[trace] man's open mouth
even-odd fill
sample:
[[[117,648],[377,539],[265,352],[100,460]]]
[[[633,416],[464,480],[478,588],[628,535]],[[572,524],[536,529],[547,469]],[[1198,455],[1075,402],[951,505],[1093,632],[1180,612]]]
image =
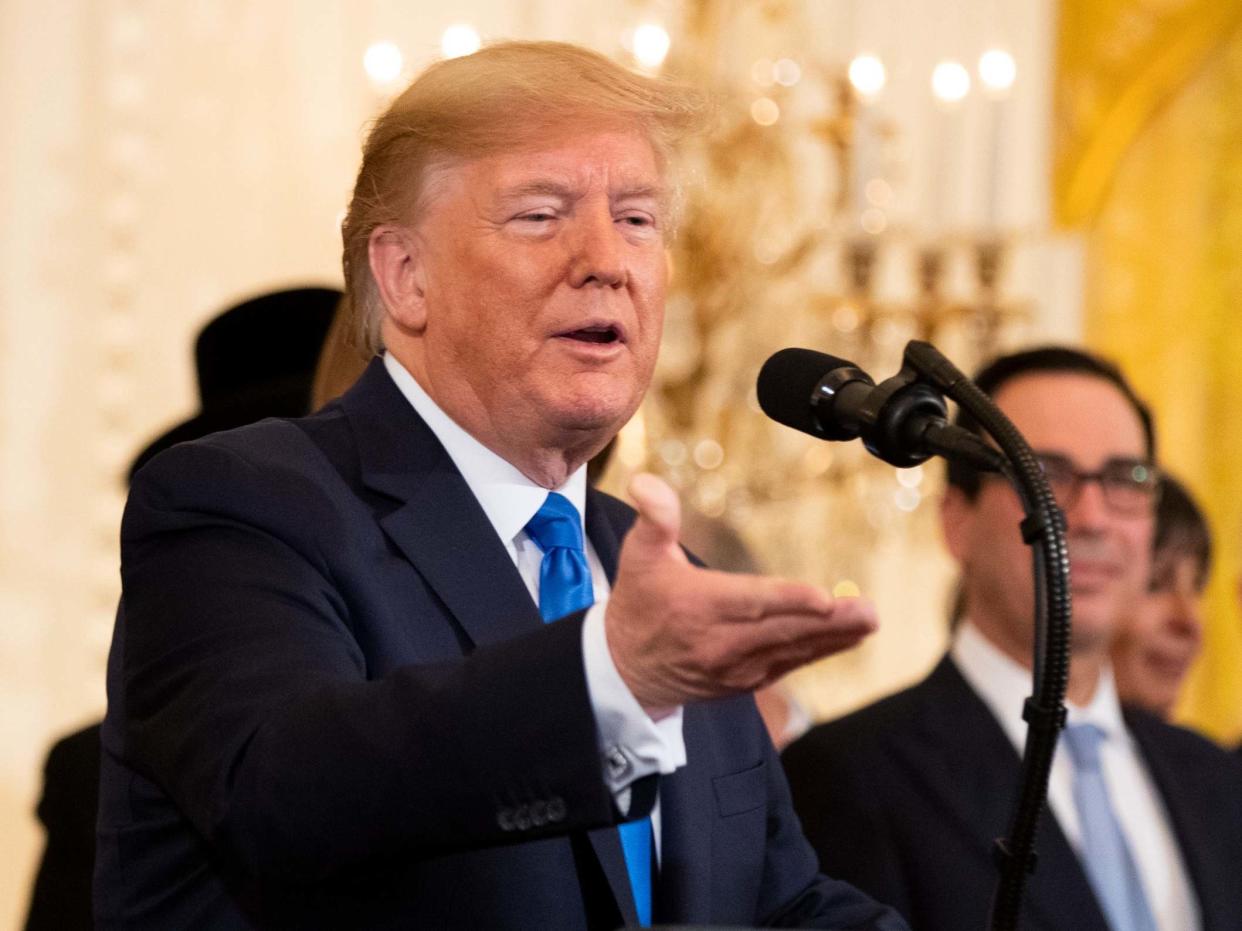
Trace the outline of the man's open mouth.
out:
[[[584,342],[597,343],[612,343],[621,339],[621,335],[617,327],[610,325],[586,327],[558,334],[563,338]]]

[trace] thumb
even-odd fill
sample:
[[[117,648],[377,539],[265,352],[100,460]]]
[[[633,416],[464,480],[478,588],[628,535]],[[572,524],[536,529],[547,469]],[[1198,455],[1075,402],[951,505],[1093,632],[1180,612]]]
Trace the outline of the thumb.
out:
[[[645,548],[675,548],[679,554],[678,542],[681,524],[681,508],[677,495],[667,483],[651,473],[639,473],[631,481],[627,489],[639,515],[628,536],[637,544]]]

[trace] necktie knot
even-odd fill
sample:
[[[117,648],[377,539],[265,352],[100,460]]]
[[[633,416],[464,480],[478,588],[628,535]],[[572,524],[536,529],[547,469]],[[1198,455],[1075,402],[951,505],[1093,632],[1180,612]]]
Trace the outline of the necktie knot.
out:
[[[1067,727],[1063,733],[1063,738],[1076,770],[1080,772],[1097,772],[1100,767],[1100,745],[1107,737],[1102,728],[1094,724],[1075,724]]]
[[[546,622],[553,621],[589,607],[594,600],[590,570],[586,555],[580,518],[577,510],[567,498],[552,491],[524,529],[543,553],[540,566],[539,607],[542,619]]]
[[[581,524],[578,511],[568,499],[556,492],[550,492],[542,505],[525,527],[526,532],[545,555],[550,550],[557,547],[580,551],[584,549]]]

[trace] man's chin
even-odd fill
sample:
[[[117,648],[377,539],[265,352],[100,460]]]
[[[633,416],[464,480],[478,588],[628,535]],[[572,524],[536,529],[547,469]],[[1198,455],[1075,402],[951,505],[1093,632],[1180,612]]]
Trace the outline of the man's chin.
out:
[[[569,435],[603,435],[605,442],[617,433],[626,424],[637,408],[641,398],[619,397],[607,392],[594,393],[588,392],[577,392],[574,396],[558,398],[552,406],[551,419],[558,427]]]
[[[1093,650],[1109,647],[1114,639],[1117,625],[1115,617],[1090,610],[1080,611],[1075,604],[1073,616],[1071,640],[1074,648]]]

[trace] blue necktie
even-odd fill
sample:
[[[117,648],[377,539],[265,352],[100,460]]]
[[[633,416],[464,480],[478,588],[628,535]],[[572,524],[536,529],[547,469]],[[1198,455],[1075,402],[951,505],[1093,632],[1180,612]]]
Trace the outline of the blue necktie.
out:
[[[541,617],[547,623],[590,607],[594,601],[592,582],[584,547],[582,527],[577,509],[562,495],[552,491],[524,529],[543,553],[540,569],[539,606]],[[650,817],[620,824],[619,832],[639,921],[644,928],[650,925],[652,902],[651,886],[653,837]]]
[[[1111,805],[1100,765],[1099,745],[1106,736],[1102,729],[1092,724],[1070,725],[1063,733],[1063,739],[1071,757],[1075,770],[1073,792],[1082,830],[1082,852],[1085,869],[1112,931],[1156,931],[1156,925],[1144,892],[1136,864]]]

